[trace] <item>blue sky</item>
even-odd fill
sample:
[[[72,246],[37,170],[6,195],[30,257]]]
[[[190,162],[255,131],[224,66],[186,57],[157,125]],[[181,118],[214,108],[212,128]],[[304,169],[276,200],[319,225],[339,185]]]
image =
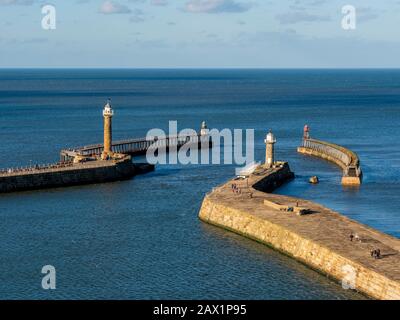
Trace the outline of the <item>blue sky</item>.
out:
[[[39,0],[0,0],[0,67],[111,67],[152,68],[199,67],[305,68],[388,67],[400,67],[400,0],[347,0],[343,1],[333,0],[117,0],[113,1],[95,0],[54,0],[50,2]],[[57,29],[48,31],[41,28],[41,7],[46,4],[54,5],[57,11]],[[352,4],[357,10],[357,30],[346,30],[341,29],[342,6]]]

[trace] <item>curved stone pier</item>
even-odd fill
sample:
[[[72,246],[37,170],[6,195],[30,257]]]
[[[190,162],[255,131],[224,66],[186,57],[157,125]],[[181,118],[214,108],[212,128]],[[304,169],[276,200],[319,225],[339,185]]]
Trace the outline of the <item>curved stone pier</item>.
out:
[[[325,159],[334,163],[341,167],[343,170],[342,185],[360,185],[362,181],[362,171],[360,167],[360,162],[357,154],[350,150],[338,145],[314,139],[303,139],[303,144],[296,150],[300,153],[314,156]]]
[[[246,180],[234,179],[221,186],[216,188],[205,197],[198,217],[205,222],[231,231],[260,242],[284,253],[320,272],[342,283],[347,288],[351,288],[375,299],[400,299],[400,240],[361,224],[318,204],[306,200],[274,194],[267,193],[293,176],[287,163],[276,163],[272,169],[261,166]],[[377,249],[381,250],[381,259],[376,259],[371,256],[371,251]]]

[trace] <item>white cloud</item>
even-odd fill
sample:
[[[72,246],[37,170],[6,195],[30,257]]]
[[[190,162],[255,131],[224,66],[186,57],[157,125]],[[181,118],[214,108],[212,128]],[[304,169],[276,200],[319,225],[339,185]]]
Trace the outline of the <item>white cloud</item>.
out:
[[[150,1],[151,5],[158,6],[164,6],[168,5],[168,1],[166,0],[152,0]]]
[[[34,0],[0,0],[0,5],[32,5],[34,2]]]
[[[361,8],[356,8],[357,18],[359,22],[364,22],[372,20],[379,18],[378,10],[375,10],[369,7],[359,7]]]
[[[114,1],[107,1],[103,2],[100,8],[100,13],[107,14],[124,14],[131,13],[131,10],[126,6]]]
[[[276,15],[276,19],[282,24],[294,24],[302,22],[306,22],[325,21],[329,21],[331,17],[327,16],[324,16],[316,15],[305,12],[295,11],[297,12],[290,12]]]
[[[145,21],[144,14],[144,12],[143,11],[139,9],[135,9],[133,12],[132,16],[130,17],[129,21],[133,23],[137,23]]]
[[[186,2],[185,6],[184,11],[192,13],[219,13],[228,12],[232,13],[243,12],[248,10],[252,7],[252,3],[244,3],[238,2],[234,0],[191,0]]]

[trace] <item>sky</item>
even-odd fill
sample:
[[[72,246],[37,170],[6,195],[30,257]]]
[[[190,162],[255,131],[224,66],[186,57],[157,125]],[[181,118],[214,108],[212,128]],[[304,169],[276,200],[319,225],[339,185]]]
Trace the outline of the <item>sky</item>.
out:
[[[147,68],[400,68],[400,0],[170,0],[53,0],[49,2],[41,0],[0,0],[0,68],[24,67]],[[52,5],[56,10],[56,29],[48,30],[42,28],[42,8],[46,5]],[[343,5],[352,5],[356,10],[356,30],[342,29]]]

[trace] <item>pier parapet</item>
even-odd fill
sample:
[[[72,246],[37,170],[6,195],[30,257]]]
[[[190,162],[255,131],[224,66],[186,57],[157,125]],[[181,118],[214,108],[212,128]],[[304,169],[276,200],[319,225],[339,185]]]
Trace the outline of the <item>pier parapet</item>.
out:
[[[298,152],[303,154],[310,155],[322,158],[327,160],[333,162],[342,168],[343,172],[343,176],[341,181],[342,185],[355,186],[361,184],[362,180],[362,171],[360,165],[360,161],[356,153],[348,149],[338,145],[319,140],[313,139],[308,137],[303,139],[302,145],[297,149]]]

